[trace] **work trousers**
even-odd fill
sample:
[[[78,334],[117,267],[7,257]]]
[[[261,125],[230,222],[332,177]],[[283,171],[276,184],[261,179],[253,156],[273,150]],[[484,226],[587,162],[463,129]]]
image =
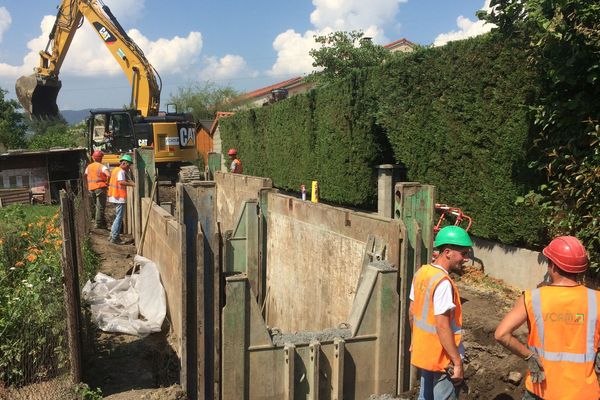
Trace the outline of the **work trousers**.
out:
[[[95,214],[94,218],[95,222],[95,228],[106,228],[105,211],[106,204],[107,198],[107,188],[100,188],[89,192],[90,194],[92,210],[95,210]]]
[[[458,389],[454,386],[447,373],[443,372],[436,372],[420,369],[421,376],[420,383],[420,389],[418,397],[418,400],[458,400]]]
[[[115,218],[112,225],[111,229],[110,238],[112,239],[116,239],[120,236],[122,222],[124,213],[126,208],[126,203],[115,203],[116,210],[115,211]]]

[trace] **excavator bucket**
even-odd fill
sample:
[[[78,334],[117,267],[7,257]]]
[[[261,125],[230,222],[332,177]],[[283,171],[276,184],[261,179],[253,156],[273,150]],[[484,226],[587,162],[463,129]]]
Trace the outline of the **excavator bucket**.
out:
[[[16,94],[19,101],[29,115],[34,119],[55,119],[59,118],[59,110],[56,101],[58,93],[61,87],[61,81],[57,79],[46,79],[42,80],[34,74],[27,76],[23,76],[18,79],[15,86]]]

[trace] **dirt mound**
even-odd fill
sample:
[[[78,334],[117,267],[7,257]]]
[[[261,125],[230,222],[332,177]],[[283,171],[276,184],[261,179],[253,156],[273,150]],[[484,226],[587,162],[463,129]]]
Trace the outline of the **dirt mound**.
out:
[[[465,347],[465,384],[460,395],[460,399],[503,400],[512,400],[521,399],[524,388],[524,380],[526,369],[526,363],[518,357],[511,354],[496,342],[494,338],[494,332],[498,324],[517,298],[520,292],[505,285],[500,281],[489,278],[479,271],[473,269],[467,271],[461,276],[454,276],[460,291],[463,310],[463,339]],[[398,399],[415,399],[418,389],[403,393]],[[521,327],[516,333],[520,340],[525,341],[527,336],[527,331],[525,327]]]
[[[469,391],[460,396],[464,399],[484,399],[488,400],[499,399],[520,399],[523,391],[526,363],[518,357],[513,355],[497,344],[494,338],[494,332],[498,324],[506,312],[508,300],[492,292],[487,292],[472,288],[459,283],[459,288],[463,302],[463,311],[464,341],[466,356],[465,380]],[[527,333],[523,330],[519,330],[520,336]]]

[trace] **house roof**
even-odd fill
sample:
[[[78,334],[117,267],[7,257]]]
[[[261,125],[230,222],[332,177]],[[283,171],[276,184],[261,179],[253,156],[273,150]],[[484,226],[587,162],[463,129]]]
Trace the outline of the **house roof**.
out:
[[[233,115],[236,113],[232,112],[217,112],[214,120],[210,129],[210,134],[212,135],[215,131],[218,124],[219,119],[224,117],[228,117]]]
[[[412,47],[416,45],[412,42],[404,38],[401,38],[401,39],[394,41],[383,46],[385,48],[392,48],[397,47],[402,45],[406,45]]]
[[[242,99],[247,100],[261,97],[270,94],[272,90],[282,88],[287,88],[301,82],[304,77],[295,77],[284,81],[246,93],[242,95]],[[406,46],[414,47],[415,44],[404,38],[402,38],[387,44],[383,46],[384,48],[391,49],[405,45]]]
[[[260,97],[270,93],[274,89],[284,88],[290,86],[299,82],[304,78],[301,77],[296,77],[265,87],[247,93],[243,95],[243,99],[250,99]]]

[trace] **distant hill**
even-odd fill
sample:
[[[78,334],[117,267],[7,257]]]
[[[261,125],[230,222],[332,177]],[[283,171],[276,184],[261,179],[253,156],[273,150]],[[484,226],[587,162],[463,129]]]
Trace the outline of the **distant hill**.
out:
[[[67,122],[68,125],[75,125],[80,123],[85,120],[86,120],[89,115],[89,109],[85,109],[83,110],[62,110],[61,113]]]

